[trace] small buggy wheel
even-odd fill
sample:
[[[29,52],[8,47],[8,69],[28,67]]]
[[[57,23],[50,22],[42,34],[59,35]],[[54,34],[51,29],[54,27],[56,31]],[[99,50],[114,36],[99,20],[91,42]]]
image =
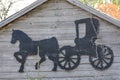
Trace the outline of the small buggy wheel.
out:
[[[98,70],[104,70],[108,68],[112,65],[114,56],[113,53],[113,51],[108,47],[104,45],[98,45],[97,48],[97,52],[96,50],[97,54],[97,57],[94,57],[90,56],[89,59],[90,62],[93,67]]]
[[[74,51],[73,47],[69,46],[65,46],[61,48],[60,51],[58,59],[58,63],[61,69],[70,70],[74,69],[78,66],[80,62],[80,58],[79,54],[75,51]]]

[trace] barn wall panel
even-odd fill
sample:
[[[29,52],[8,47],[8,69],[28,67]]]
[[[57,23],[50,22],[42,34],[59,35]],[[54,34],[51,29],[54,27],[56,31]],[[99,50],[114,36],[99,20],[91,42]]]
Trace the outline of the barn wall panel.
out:
[[[120,56],[119,52],[120,46],[120,39],[119,35],[120,33],[120,29],[113,25],[105,21],[100,18],[93,15],[92,14],[70,4],[64,0],[61,0],[55,3],[55,0],[51,0],[46,3],[41,6],[40,6],[23,16],[8,25],[10,27],[0,32],[0,80],[30,80],[27,78],[34,77],[39,78],[40,76],[44,77],[43,80],[119,80],[120,78],[120,72],[119,74],[120,68]],[[113,50],[114,54],[114,60],[113,64],[109,69],[104,71],[100,71],[96,70],[90,65],[88,56],[82,56],[80,65],[75,69],[71,71],[67,71],[63,70],[58,67],[58,71],[56,72],[51,71],[53,64],[50,60],[48,60],[42,64],[41,65],[40,70],[35,70],[34,66],[36,62],[40,59],[38,55],[36,56],[32,56],[28,57],[28,58],[25,65],[25,72],[23,73],[19,73],[18,71],[20,64],[15,60],[14,56],[14,52],[19,51],[19,42],[14,45],[10,43],[11,39],[12,31],[12,29],[18,30],[22,30],[23,31],[35,41],[44,39],[49,38],[55,36],[58,40],[60,47],[64,46],[65,45],[69,45],[73,46],[75,45],[74,40],[76,36],[75,27],[74,21],[79,19],[86,18],[90,18],[92,17],[96,18],[100,21],[100,25],[99,38],[96,42],[96,44],[104,44],[108,46]],[[84,34],[84,29],[81,29],[80,34]]]

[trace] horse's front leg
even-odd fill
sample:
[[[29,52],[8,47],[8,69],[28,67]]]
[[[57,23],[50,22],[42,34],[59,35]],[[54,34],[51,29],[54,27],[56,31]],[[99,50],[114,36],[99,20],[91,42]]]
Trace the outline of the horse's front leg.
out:
[[[14,58],[15,57],[17,61],[21,63],[22,59],[18,56],[21,56],[21,53],[19,52],[15,52],[14,54]]]
[[[21,55],[22,57],[21,65],[19,71],[20,72],[24,72],[24,66],[27,56],[28,55],[25,54]]]

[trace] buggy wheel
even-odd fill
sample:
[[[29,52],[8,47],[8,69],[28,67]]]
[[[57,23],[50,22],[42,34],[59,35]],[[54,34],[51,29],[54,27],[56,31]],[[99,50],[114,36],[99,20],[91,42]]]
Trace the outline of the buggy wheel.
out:
[[[112,65],[114,56],[113,53],[113,51],[108,47],[104,45],[98,45],[97,48],[97,55],[99,56],[95,57],[90,56],[89,59],[90,62],[93,67],[98,70],[104,70],[108,68]]]
[[[73,70],[74,69],[78,66],[80,62],[80,58],[79,54],[75,51],[74,52],[73,47],[67,46],[65,46],[61,48],[60,51],[58,61],[58,63],[61,69],[69,70]]]

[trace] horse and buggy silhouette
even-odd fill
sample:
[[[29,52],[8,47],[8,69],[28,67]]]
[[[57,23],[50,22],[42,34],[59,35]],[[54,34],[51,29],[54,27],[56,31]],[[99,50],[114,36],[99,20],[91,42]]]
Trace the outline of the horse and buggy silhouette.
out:
[[[75,46],[66,45],[60,48],[59,47],[58,41],[56,37],[54,37],[47,39],[37,41],[33,41],[29,36],[22,31],[18,30],[13,30],[12,35],[11,43],[14,44],[18,41],[20,42],[19,46],[20,50],[19,51],[14,53],[14,56],[19,63],[20,61],[21,65],[19,71],[20,72],[24,72],[24,66],[27,56],[32,55],[37,55],[39,49],[39,51],[40,61],[35,63],[35,69],[37,69],[41,66],[39,65],[46,60],[46,57],[44,56],[48,56],[49,59],[53,61],[54,66],[52,70],[53,71],[57,71],[57,67],[58,65],[61,69],[68,70],[72,70],[76,68],[77,68],[80,63],[81,57],[83,55],[88,55],[89,57],[90,64],[96,69],[99,70],[104,70],[108,68],[112,65],[114,56],[113,52],[108,46],[101,44],[96,44],[95,42],[98,38],[97,36],[99,32],[99,21],[95,18],[86,18],[84,19],[77,20],[75,21],[76,33],[76,37],[74,40]],[[84,23],[86,24],[86,33],[84,37],[82,38],[80,38],[79,24],[81,24]]]

